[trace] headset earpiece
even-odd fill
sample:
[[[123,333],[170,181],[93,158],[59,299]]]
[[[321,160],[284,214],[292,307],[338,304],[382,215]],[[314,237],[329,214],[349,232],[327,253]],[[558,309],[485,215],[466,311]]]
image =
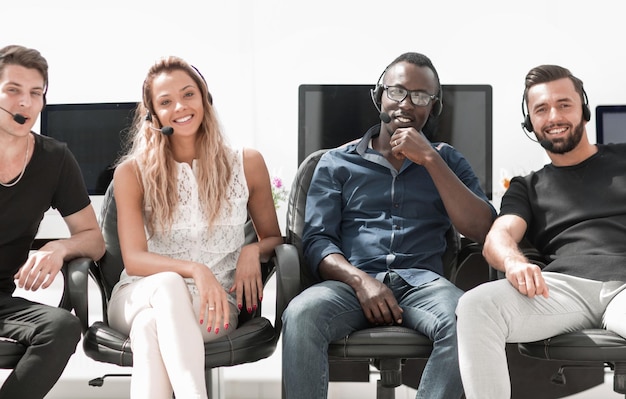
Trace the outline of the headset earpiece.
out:
[[[534,129],[531,122],[530,117],[529,115],[525,115],[524,120],[522,123],[522,127],[527,131],[530,133],[531,133],[535,130]]]
[[[584,103],[583,104],[582,114],[585,121],[590,121],[591,117],[591,113],[586,92],[582,89]]]
[[[384,86],[381,82],[383,78],[389,67],[389,65],[380,75],[374,88],[370,90],[371,97],[377,110],[381,112],[380,106],[382,102],[382,97],[384,89]],[[443,90],[440,85],[439,92],[437,98],[434,102],[431,109],[431,115],[437,117],[441,114],[443,107],[443,103],[442,99],[443,95]]]
[[[522,103],[522,111],[524,119],[521,125],[526,131],[530,133],[534,132],[534,128],[531,121],[529,114],[527,113],[527,109],[525,99],[523,96]],[[590,109],[587,95],[583,87],[582,89],[582,98],[583,102],[582,107],[582,115],[584,120],[588,122],[591,118],[591,113]]]
[[[440,85],[439,93],[437,94],[437,98],[433,104],[431,111],[431,114],[437,117],[442,113],[443,107],[443,98],[442,100],[443,94],[443,89]]]
[[[381,84],[382,79],[388,68],[388,66],[380,75],[374,88],[371,92],[372,96],[372,99],[375,103],[375,105],[380,105],[382,102],[382,96],[384,89],[382,82]]]
[[[376,85],[375,89],[374,89],[372,94],[373,98],[376,103],[377,104],[381,104],[382,100],[382,96],[384,89],[382,85]]]

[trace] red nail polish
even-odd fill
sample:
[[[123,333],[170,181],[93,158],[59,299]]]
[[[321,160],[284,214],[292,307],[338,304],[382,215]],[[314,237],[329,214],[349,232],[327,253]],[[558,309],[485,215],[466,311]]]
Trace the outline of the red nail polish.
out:
[[[243,306],[242,304],[238,304],[238,309],[241,310]]]
[[[253,310],[255,310],[256,312],[257,306],[258,305],[253,305]]]
[[[249,306],[247,309],[248,313],[252,313],[252,310]]]
[[[215,330],[215,334],[218,334],[219,332],[219,328],[216,328]]]
[[[229,328],[229,324],[227,322],[225,325],[225,329],[228,329]]]
[[[201,318],[200,322],[201,326],[203,324],[203,320]]]
[[[207,329],[207,332],[211,332],[212,327],[210,325]]]

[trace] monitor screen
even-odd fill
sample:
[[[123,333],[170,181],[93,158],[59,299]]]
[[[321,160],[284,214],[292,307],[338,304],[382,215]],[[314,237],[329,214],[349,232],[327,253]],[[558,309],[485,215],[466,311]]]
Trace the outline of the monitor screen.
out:
[[[67,144],[79,164],[89,195],[103,195],[112,179],[114,164],[121,154],[122,145],[131,126],[137,104],[133,102],[121,103],[50,104],[45,106],[41,115],[41,134],[52,137]]]
[[[379,114],[372,101],[370,91],[374,85],[326,85],[304,84],[299,86],[299,119],[298,160],[299,165],[310,153],[323,148],[333,148],[360,137],[372,126],[380,123]],[[437,120],[427,123],[423,132],[434,141],[443,141],[453,146],[462,153],[471,165],[479,180],[486,195],[492,200],[492,86],[482,85],[442,85],[443,101],[442,113]]]
[[[600,144],[617,143],[621,143],[626,142],[626,105],[603,105],[596,107],[596,143]]]

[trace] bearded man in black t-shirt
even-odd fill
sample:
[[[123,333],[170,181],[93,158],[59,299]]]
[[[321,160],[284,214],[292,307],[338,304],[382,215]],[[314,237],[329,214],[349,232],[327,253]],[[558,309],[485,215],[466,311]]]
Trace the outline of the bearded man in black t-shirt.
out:
[[[511,392],[505,349],[505,343],[536,341],[564,333],[590,328],[604,328],[626,337],[626,290],[626,154],[626,144],[593,145],[589,142],[585,126],[591,117],[583,82],[566,69],[555,65],[540,65],[527,74],[523,101],[524,129],[535,134],[552,162],[538,171],[513,180],[502,201],[500,214],[487,236],[483,250],[487,262],[505,275],[505,279],[483,284],[462,295],[457,308],[460,369],[467,399],[510,398]],[[520,250],[519,245],[526,238],[545,258],[547,265],[542,269],[528,260]]]

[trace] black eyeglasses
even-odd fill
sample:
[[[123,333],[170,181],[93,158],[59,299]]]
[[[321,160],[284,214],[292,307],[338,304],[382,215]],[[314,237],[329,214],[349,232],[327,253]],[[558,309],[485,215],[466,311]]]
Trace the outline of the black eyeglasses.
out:
[[[424,91],[419,90],[411,91],[399,86],[389,86],[383,85],[384,90],[387,92],[387,97],[391,100],[398,102],[402,101],[410,94],[411,101],[414,105],[419,106],[427,106],[433,101],[437,99],[437,95],[432,95]]]

